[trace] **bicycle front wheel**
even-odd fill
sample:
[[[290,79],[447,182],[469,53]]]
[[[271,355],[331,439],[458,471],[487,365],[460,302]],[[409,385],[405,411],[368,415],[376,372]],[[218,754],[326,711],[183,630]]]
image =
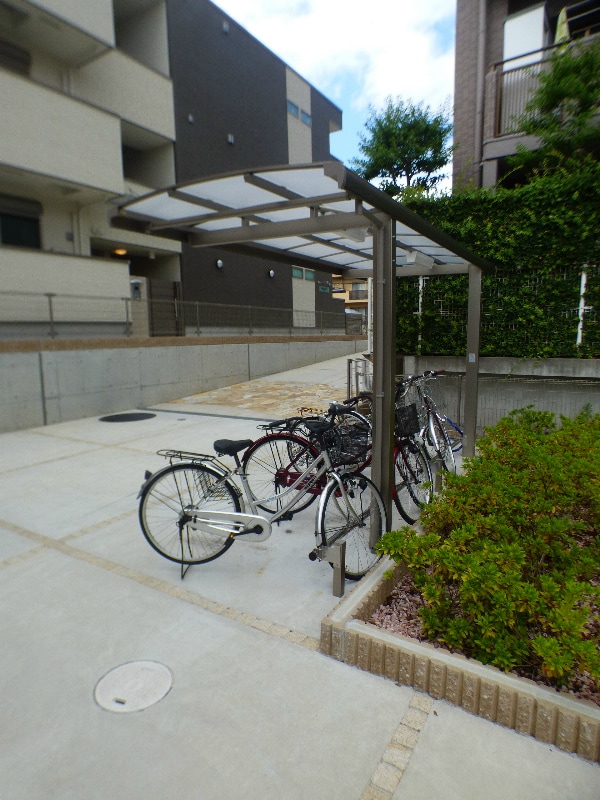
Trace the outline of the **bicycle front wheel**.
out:
[[[437,414],[432,414],[430,421],[430,428],[428,432],[433,439],[433,446],[442,463],[444,469],[450,472],[456,472],[456,467],[454,455],[448,436],[440,419]]]
[[[205,465],[178,463],[157,472],[147,482],[142,492],[139,508],[139,519],[142,531],[149,544],[162,556],[174,562],[186,564],[198,564],[208,562],[222,555],[234,541],[228,531],[216,532],[213,527],[203,529],[196,519],[198,512],[209,510],[214,511],[241,512],[241,506],[237,492],[219,472]]]
[[[269,513],[275,513],[284,505],[293,500],[298,501],[292,506],[294,514],[310,506],[323,487],[314,483],[314,473],[309,473],[304,481],[293,491],[288,490],[315,459],[319,453],[313,445],[301,437],[288,432],[278,432],[259,439],[244,453],[242,464],[250,492],[259,508]]]
[[[397,443],[394,461],[394,485],[393,499],[399,513],[408,524],[413,524],[419,518],[423,504],[430,502],[433,491],[433,480],[429,460],[420,448],[413,442],[409,440],[403,440]]]
[[[378,540],[386,528],[386,518],[384,505],[378,489],[368,477],[360,473],[338,475],[340,483],[334,480],[329,484],[319,512],[317,528],[323,545],[329,546],[340,541],[346,541],[345,564],[345,576],[350,579],[359,579],[375,564],[379,557],[369,542]]]

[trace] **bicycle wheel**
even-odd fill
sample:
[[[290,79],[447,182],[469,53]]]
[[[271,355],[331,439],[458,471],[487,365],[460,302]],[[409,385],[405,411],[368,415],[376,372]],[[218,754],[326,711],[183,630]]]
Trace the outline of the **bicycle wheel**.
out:
[[[258,440],[244,453],[242,464],[248,483],[249,490],[258,507],[269,513],[274,513],[294,498],[299,502],[293,508],[294,513],[303,510],[311,504],[322,489],[322,482],[311,485],[311,472],[297,489],[282,496],[285,491],[295,482],[317,456],[318,452],[313,445],[301,437],[288,432],[283,431],[265,436]]]
[[[227,531],[217,533],[213,530],[203,529],[194,518],[195,513],[202,510],[241,512],[241,506],[237,492],[220,473],[206,465],[198,465],[187,463],[177,463],[157,472],[146,483],[141,496],[139,508],[139,519],[143,534],[151,546],[162,556],[177,563],[196,564],[208,562],[222,555],[234,542]]]
[[[319,511],[317,529],[323,545],[329,546],[341,540],[346,541],[345,564],[345,576],[350,579],[359,579],[375,564],[379,557],[370,545],[371,531],[378,540],[386,528],[386,518],[384,505],[378,489],[368,477],[360,473],[338,475],[342,486],[335,481],[330,483]]]
[[[397,442],[395,449],[394,462],[394,486],[393,499],[399,513],[408,524],[414,524],[420,515],[422,506],[430,502],[433,492],[433,480],[429,460],[420,448],[414,442],[404,439]]]
[[[456,465],[453,451],[447,434],[438,415],[434,412],[430,419],[430,426],[428,429],[428,436],[431,436],[431,425],[433,429],[433,446],[442,463],[444,469],[450,472],[456,472]]]

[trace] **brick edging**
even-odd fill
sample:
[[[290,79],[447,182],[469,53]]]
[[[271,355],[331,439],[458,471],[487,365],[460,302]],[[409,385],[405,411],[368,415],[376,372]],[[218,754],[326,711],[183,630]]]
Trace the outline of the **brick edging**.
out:
[[[482,718],[524,734],[590,761],[600,762],[600,708],[587,701],[553,691],[526,679],[504,673],[495,668],[419,641],[380,629],[366,622],[376,608],[388,598],[402,571],[401,567],[386,559],[381,561],[321,622],[320,652],[335,659],[446,701]]]

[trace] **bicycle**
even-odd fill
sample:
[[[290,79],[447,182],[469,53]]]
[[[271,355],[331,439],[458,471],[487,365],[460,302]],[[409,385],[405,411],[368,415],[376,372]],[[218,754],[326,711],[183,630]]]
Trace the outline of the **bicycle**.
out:
[[[410,375],[397,384],[395,395],[395,404],[396,408],[413,403],[416,406],[420,424],[419,437],[423,444],[424,451],[431,460],[438,458],[444,469],[450,472],[456,472],[456,465],[452,447],[442,421],[442,416],[438,411],[434,401],[430,393],[427,389],[427,383],[443,374],[443,370],[438,371],[430,370],[418,376]]]
[[[418,439],[420,428],[415,405],[395,407],[393,460],[394,468],[394,481],[392,489],[392,498],[399,513],[408,524],[413,524],[418,519],[422,507],[430,501],[433,495],[433,478],[428,457]],[[363,391],[356,396],[344,401],[344,405],[360,409],[366,420],[370,420],[372,413],[372,393]]]
[[[398,406],[395,411],[394,444],[394,488],[392,496],[398,511],[408,524],[414,524],[420,515],[422,507],[431,501],[433,494],[433,478],[429,458],[420,443],[420,425],[416,405]]]
[[[213,443],[217,456],[228,456],[234,458],[235,466],[230,468],[215,456],[176,450],[162,450],[158,453],[169,460],[169,464],[154,474],[147,474],[140,490],[139,521],[146,540],[163,557],[180,564],[182,579],[191,565],[207,563],[223,555],[236,540],[265,541],[271,534],[273,523],[288,518],[307,506],[301,502],[308,494],[320,496],[315,521],[316,547],[308,554],[311,560],[327,560],[328,549],[339,542],[345,541],[345,576],[350,579],[362,578],[378,559],[372,545],[387,528],[385,508],[380,493],[369,477],[340,462],[356,459],[356,453],[346,453],[334,417],[325,421],[307,422],[311,437],[319,446],[286,430],[261,438],[273,440],[280,463],[271,477],[265,495],[260,490],[260,482],[254,481],[252,487],[246,469],[256,442],[249,440],[218,440]],[[242,490],[234,480],[239,477]]]
[[[278,494],[285,488],[291,486],[311,460],[315,458],[321,447],[320,441],[313,433],[313,428],[328,421],[335,421],[335,425],[324,431],[322,444],[326,447],[333,466],[342,466],[355,472],[363,471],[371,461],[371,425],[364,417],[348,408],[343,403],[331,403],[327,414],[314,412],[309,415],[300,415],[259,425],[267,433],[253,442],[243,454],[242,463],[251,493],[261,509],[270,513],[278,511]],[[325,486],[324,477],[307,487],[304,499],[298,499],[295,512],[302,510],[312,503]],[[275,495],[269,498],[269,488],[275,486]],[[304,487],[300,485],[297,490],[301,491]]]

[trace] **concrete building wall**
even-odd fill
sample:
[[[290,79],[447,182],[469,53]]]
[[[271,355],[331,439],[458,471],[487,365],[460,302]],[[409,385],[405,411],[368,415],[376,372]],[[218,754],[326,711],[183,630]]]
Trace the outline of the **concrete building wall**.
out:
[[[362,352],[366,345],[364,340],[345,337],[327,341],[315,339],[295,340],[262,340],[257,339],[217,340],[211,342],[148,339],[111,341],[45,343],[43,350],[34,343],[0,344],[0,433],[75,419],[106,414],[164,402],[341,356]]]

